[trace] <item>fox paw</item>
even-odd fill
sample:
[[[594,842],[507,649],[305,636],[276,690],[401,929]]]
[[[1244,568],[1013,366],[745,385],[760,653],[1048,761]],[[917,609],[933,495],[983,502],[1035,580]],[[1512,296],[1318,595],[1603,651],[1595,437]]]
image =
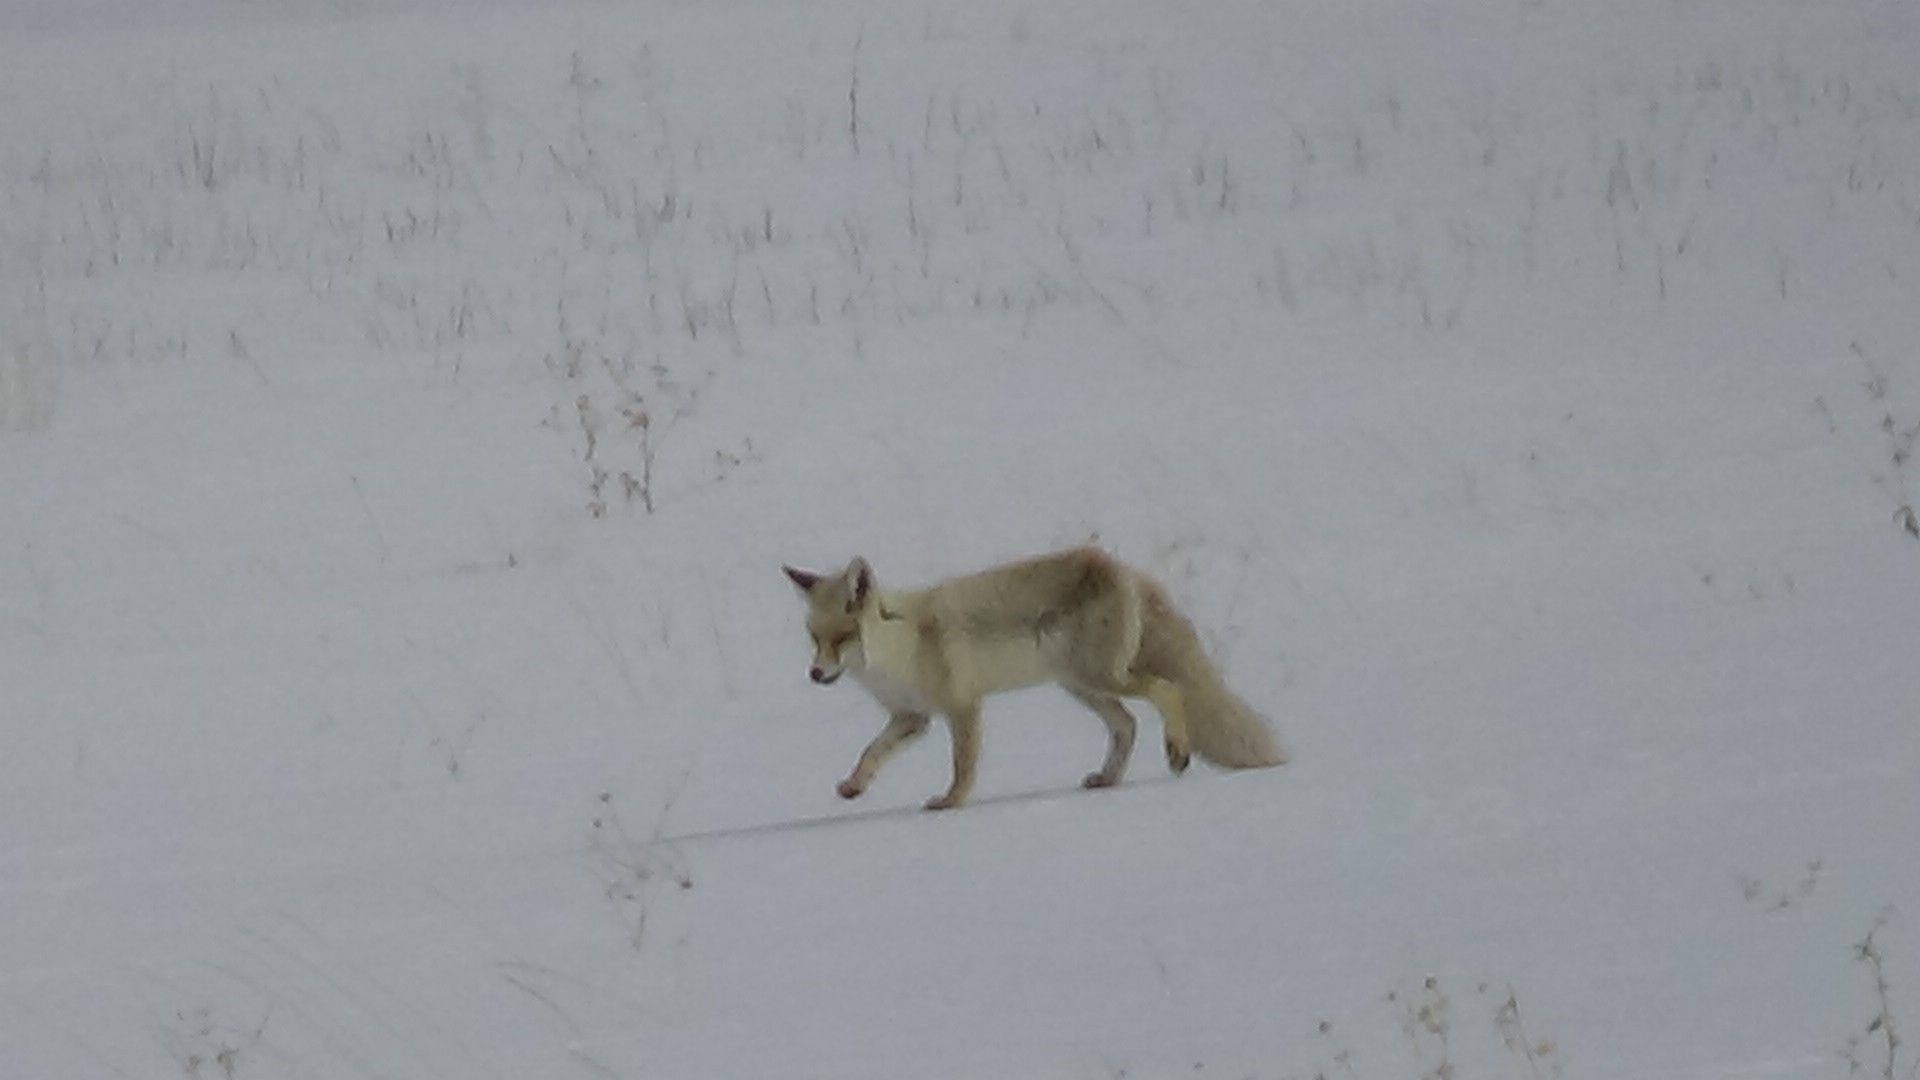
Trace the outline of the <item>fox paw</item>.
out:
[[[924,805],[925,809],[931,811],[945,810],[955,808],[961,804],[961,800],[951,795],[942,795],[928,800]]]
[[[1082,786],[1088,789],[1097,789],[1115,786],[1118,782],[1117,778],[1100,771],[1087,774],[1083,779]]]
[[[1166,755],[1170,768],[1175,775],[1183,774],[1190,764],[1190,753],[1170,740],[1165,743]]]
[[[850,800],[860,797],[864,792],[864,785],[852,779],[847,779],[839,783],[836,790],[842,798]]]

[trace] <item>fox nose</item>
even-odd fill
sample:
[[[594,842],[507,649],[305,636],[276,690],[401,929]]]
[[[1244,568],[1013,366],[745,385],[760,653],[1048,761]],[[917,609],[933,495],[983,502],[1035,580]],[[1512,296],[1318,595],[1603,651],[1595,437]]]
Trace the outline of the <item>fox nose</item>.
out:
[[[809,671],[809,675],[812,681],[823,686],[832,684],[838,677],[838,672],[828,672],[818,666],[812,666]]]

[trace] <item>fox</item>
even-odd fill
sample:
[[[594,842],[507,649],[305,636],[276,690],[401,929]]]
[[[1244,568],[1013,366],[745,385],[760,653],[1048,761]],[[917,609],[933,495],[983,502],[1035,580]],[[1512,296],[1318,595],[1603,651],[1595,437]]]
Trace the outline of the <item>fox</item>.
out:
[[[1032,557],[916,590],[882,590],[867,559],[857,555],[839,572],[813,572],[785,564],[782,569],[803,597],[813,654],[808,677],[823,688],[851,675],[890,717],[836,790],[846,800],[862,796],[888,760],[927,731],[933,715],[944,717],[952,740],[952,777],[948,790],[924,803],[928,811],[961,807],[975,786],[983,699],[991,694],[1054,683],[1101,719],[1109,735],[1106,757],[1081,783],[1088,789],[1119,785],[1135,745],[1137,723],[1122,698],[1146,698],[1163,717],[1165,755],[1173,775],[1184,774],[1194,753],[1219,766],[1244,769],[1284,765],[1289,757],[1266,720],[1225,684],[1190,621],[1176,609],[1164,586],[1098,548],[1088,546]]]

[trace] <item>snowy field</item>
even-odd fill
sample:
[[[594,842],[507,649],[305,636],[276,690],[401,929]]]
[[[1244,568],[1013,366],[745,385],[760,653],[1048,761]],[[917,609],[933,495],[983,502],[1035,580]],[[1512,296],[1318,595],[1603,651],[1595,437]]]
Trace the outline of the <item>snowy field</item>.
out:
[[[1920,9],[1896,0],[1342,0],[622,3],[395,0],[0,0],[0,1074],[11,1080],[494,1080],[682,1077],[1693,1080],[1758,1077],[1911,1080],[1920,1072],[1920,307]],[[916,809],[946,781],[944,734],[910,750],[854,805],[832,791],[883,717],[857,689],[811,687],[801,610],[779,564],[834,567],[861,553],[896,587],[1091,538],[1164,580],[1295,755],[1285,769],[1169,778],[1149,723],[1125,787],[1079,792],[1105,745],[1100,723],[1052,689],[991,700],[976,802],[946,815]]]

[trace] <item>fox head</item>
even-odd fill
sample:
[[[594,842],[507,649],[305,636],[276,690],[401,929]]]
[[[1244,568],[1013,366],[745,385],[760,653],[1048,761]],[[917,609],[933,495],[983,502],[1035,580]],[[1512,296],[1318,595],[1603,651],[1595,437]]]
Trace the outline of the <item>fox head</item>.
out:
[[[859,670],[866,664],[861,637],[861,614],[876,597],[872,570],[864,558],[856,557],[838,574],[824,574],[783,566],[784,571],[802,594],[808,606],[807,628],[814,645],[814,654],[809,673],[810,679],[821,685],[830,685],[848,670]]]

